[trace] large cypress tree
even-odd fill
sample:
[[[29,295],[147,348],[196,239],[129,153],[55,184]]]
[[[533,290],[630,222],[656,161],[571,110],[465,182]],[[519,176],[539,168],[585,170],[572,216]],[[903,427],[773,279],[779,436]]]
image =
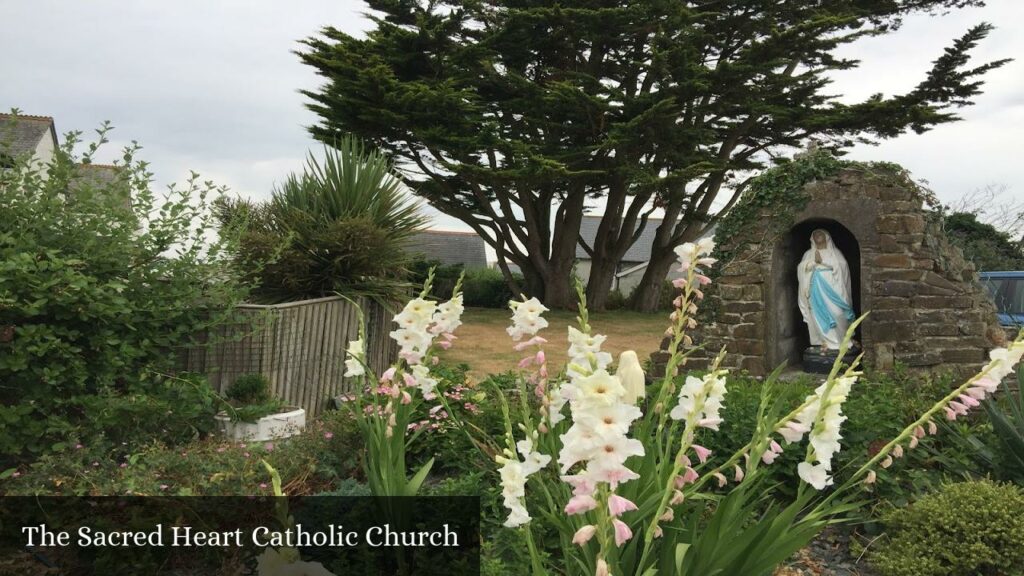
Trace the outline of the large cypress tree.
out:
[[[734,201],[745,177],[787,148],[803,146],[810,138],[836,150],[864,138],[890,137],[958,119],[951,109],[968,104],[979,91],[981,75],[1005,60],[970,67],[968,53],[991,29],[986,23],[972,27],[939,57],[916,89],[894,96],[877,95],[857,104],[841,104],[827,90],[827,72],[857,67],[858,61],[837,58],[836,49],[861,38],[893,32],[907,14],[981,5],[981,0],[765,0],[699,1],[665,0],[552,2],[543,0],[471,1],[369,0],[375,28],[362,40],[329,27],[307,40],[301,58],[328,80],[318,91],[304,91],[321,121],[309,130],[328,144],[342,133],[352,132],[391,152],[401,162],[414,188],[438,209],[467,223],[493,247],[510,284],[509,263],[522,270],[525,285],[511,288],[541,297],[550,307],[572,306],[570,279],[578,241],[593,259],[587,290],[592,307],[602,308],[618,263],[639,236],[655,206],[664,210],[643,282],[633,304],[637,309],[652,310],[678,244],[695,238],[715,222],[715,201],[724,190]],[[585,244],[578,234],[583,213],[602,203],[604,215],[593,244]]]

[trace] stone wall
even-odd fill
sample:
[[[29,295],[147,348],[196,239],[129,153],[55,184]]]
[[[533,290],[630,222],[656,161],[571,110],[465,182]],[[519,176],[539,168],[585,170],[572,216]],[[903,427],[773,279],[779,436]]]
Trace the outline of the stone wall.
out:
[[[760,217],[721,248],[733,256],[722,264],[707,305],[715,311],[713,321],[697,329],[693,339],[704,348],[691,357],[688,367],[700,368],[724,345],[728,352],[726,364],[762,376],[784,362],[798,366],[800,355],[807,344],[806,329],[796,305],[796,264],[809,245],[810,230],[817,227],[828,229],[850,264],[856,313],[870,312],[858,331],[868,367],[890,369],[896,362],[919,369],[943,368],[972,374],[984,360],[987,349],[1006,341],[996,319],[994,306],[960,251],[949,243],[935,214],[925,209],[923,193],[908,179],[884,176],[861,167],[847,167],[828,179],[814,181],[802,187],[808,203],[778,230],[779,209],[766,206]],[[663,369],[667,356],[667,340],[653,358],[656,368]]]

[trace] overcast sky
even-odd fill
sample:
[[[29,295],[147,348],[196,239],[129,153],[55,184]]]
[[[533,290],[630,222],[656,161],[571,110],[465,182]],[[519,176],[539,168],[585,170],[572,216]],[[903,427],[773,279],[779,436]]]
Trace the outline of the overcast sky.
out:
[[[108,119],[117,127],[101,161],[112,161],[118,148],[133,139],[141,143],[159,185],[184,180],[192,169],[243,196],[262,198],[288,173],[300,169],[307,150],[316,146],[303,127],[316,122],[297,90],[316,87],[320,80],[292,53],[298,42],[327,24],[355,34],[367,29],[362,2],[349,0],[176,0],[172,2],[108,0],[0,0],[0,112],[17,106],[26,114],[54,116],[58,132],[89,131]],[[1020,0],[991,0],[986,8],[957,11],[943,17],[914,17],[894,35],[861,41],[841,54],[864,60],[861,68],[836,76],[832,91],[851,103],[877,92],[892,94],[911,89],[949,42],[977,22],[990,21],[998,27],[976,52],[978,62],[1007,57],[1020,59],[991,73],[976,106],[961,111],[965,121],[853,150],[855,159],[896,161],[911,170],[916,178],[926,180],[944,202],[954,202],[964,193],[992,184],[1006,185],[1005,201],[1024,199],[1024,163],[1020,141],[1024,134],[1024,6]],[[460,228],[457,220],[437,218],[437,228]]]

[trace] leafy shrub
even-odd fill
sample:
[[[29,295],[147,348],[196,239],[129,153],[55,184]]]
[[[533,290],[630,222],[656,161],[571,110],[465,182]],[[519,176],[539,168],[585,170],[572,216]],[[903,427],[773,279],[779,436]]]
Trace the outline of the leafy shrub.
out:
[[[410,201],[390,161],[378,151],[366,149],[358,139],[346,137],[325,149],[323,162],[310,155],[304,173],[289,175],[266,203],[252,203],[244,200],[220,201],[217,215],[223,229],[241,232],[241,242],[235,255],[236,261],[256,284],[255,295],[263,300],[277,302],[332,295],[337,292],[392,297],[404,296],[408,286],[404,281],[408,257],[404,248],[410,237],[426,223],[417,203]]]
[[[343,412],[328,412],[312,423],[299,435],[280,441],[251,443],[226,441],[212,437],[172,446],[155,440],[126,452],[109,449],[105,443],[83,442],[43,456],[31,465],[24,465],[4,479],[0,476],[0,492],[9,495],[197,495],[210,496],[271,495],[266,470],[259,461],[264,458],[280,473],[286,495],[307,495],[332,490],[342,478],[352,478],[351,483],[359,483],[359,456],[362,440],[351,418]]]
[[[482,269],[472,269],[467,271],[463,286],[464,304],[471,307],[502,308],[507,307],[510,300],[514,297],[500,270],[484,268]]]
[[[615,310],[625,309],[627,304],[626,298],[619,289],[613,289],[608,296],[605,305],[605,309],[610,311]]]
[[[418,257],[409,264],[410,278],[410,283],[415,286],[422,286],[427,278],[430,269],[434,267],[434,278],[431,287],[430,295],[436,299],[442,301],[448,300],[451,296],[456,283],[463,270],[462,264],[448,265],[443,265],[440,260]]]
[[[886,576],[988,576],[1021,575],[1024,571],[1024,491],[1012,485],[1002,485],[988,481],[948,484],[938,493],[924,497],[910,507],[896,511],[888,520],[892,533],[890,542],[873,555],[874,564]]]
[[[264,402],[270,398],[270,385],[268,380],[263,374],[248,374],[239,376],[226,390],[225,394],[228,399],[236,401],[242,404],[254,404]]]
[[[196,336],[231,319],[233,307],[247,294],[225,255],[233,239],[216,236],[207,199],[221,191],[209,183],[201,184],[194,173],[187,184],[158,197],[150,189],[150,176],[144,163],[135,159],[136,148],[127,148],[112,180],[80,179],[81,167],[105,141],[106,127],[84,156],[75,155],[78,133],[70,133],[50,163],[40,169],[27,157],[15,158],[0,173],[0,334],[0,469],[84,439],[90,443],[129,434],[133,422],[144,427],[125,441],[146,442],[156,437],[188,438],[202,424],[179,418],[156,418],[158,409],[175,409],[174,394],[186,394],[160,376],[172,372],[178,348],[194,344]],[[144,424],[161,422],[155,432]]]

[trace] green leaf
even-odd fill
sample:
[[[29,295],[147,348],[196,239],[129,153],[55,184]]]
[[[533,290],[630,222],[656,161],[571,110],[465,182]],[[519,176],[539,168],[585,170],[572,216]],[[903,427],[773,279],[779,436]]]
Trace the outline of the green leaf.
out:
[[[418,492],[421,486],[428,474],[434,462],[434,458],[432,458],[422,466],[407,483],[405,493],[406,496],[415,496]]]

